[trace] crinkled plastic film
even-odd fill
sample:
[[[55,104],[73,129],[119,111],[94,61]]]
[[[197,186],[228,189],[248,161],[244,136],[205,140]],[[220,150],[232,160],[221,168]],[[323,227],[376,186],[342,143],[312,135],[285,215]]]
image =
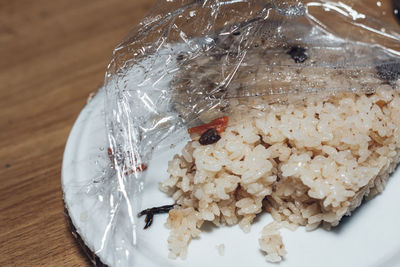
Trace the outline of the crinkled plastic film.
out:
[[[142,20],[115,49],[105,80],[105,110],[110,162],[108,168],[87,193],[96,194],[107,200],[98,205],[107,205],[107,225],[99,233],[102,237],[96,253],[101,255],[105,250],[113,255],[106,263],[115,266],[129,266],[133,262],[135,246],[141,246],[136,234],[139,230],[137,214],[142,195],[145,191],[143,173],[153,155],[188,138],[187,129],[225,114],[234,108],[237,101],[251,104],[295,101],[311,94],[336,94],[340,92],[372,92],[382,85],[398,88],[398,75],[400,71],[400,33],[389,9],[382,9],[373,1],[207,1],[159,0],[149,15]],[[116,229],[123,229],[123,235],[117,233]]]

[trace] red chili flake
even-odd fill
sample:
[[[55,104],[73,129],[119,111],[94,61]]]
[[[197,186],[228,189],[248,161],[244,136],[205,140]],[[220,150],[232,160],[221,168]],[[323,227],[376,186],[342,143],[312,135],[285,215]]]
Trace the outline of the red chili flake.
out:
[[[125,172],[125,175],[129,175],[137,172],[142,172],[146,170],[147,169],[147,165],[143,163],[141,164],[134,169],[136,170],[131,169]]]
[[[198,126],[191,128],[188,129],[188,133],[190,134],[197,133],[201,135],[202,134],[208,130],[210,129],[214,129],[220,134],[225,131],[226,128],[228,123],[228,117],[226,116],[224,116],[213,120],[209,123]]]
[[[114,157],[112,149],[110,147],[107,149],[108,155],[108,156],[111,162],[114,163]]]
[[[147,169],[147,165],[143,163],[142,163],[133,170],[134,169],[131,169],[125,172],[125,175],[129,175],[134,173],[137,172],[141,172],[146,170]],[[113,152],[111,148],[108,148],[107,151],[109,158],[112,164],[114,164],[114,156]]]

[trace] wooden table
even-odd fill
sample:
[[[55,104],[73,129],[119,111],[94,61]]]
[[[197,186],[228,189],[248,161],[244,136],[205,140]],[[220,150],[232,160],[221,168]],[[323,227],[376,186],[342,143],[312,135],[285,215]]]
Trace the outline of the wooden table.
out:
[[[70,130],[78,114],[85,104],[88,95],[102,84],[106,66],[110,60],[112,49],[130,28],[138,22],[152,6],[153,0],[0,0],[0,227],[0,266],[88,266],[89,262],[80,250],[69,231],[64,214],[60,181],[60,173],[63,150]],[[390,1],[382,1],[385,6]]]
[[[84,107],[88,95],[102,84],[106,67],[110,59],[113,48],[123,37],[152,7],[154,0],[33,0],[0,0],[0,266],[89,266],[89,262],[80,250],[68,229],[63,210],[60,176],[63,151],[70,130],[80,111]]]

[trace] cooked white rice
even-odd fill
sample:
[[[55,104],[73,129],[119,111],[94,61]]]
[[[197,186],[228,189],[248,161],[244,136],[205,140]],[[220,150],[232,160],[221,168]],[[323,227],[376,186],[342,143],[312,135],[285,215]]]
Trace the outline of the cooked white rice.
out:
[[[225,245],[223,244],[221,244],[217,246],[218,253],[221,257],[222,256],[225,254]]]
[[[266,253],[265,257],[267,261],[273,262],[277,262],[281,261],[283,256],[287,253],[284,247],[281,236],[279,231],[280,227],[279,223],[273,222],[264,227],[261,234],[261,238],[259,240],[260,249]]]
[[[322,99],[321,96],[310,96],[299,104],[245,105],[238,103],[231,103],[235,108],[229,116],[229,124],[217,143],[209,145],[200,145],[196,137],[186,145],[180,156],[176,155],[169,163],[168,171],[171,176],[160,185],[161,189],[171,195],[180,206],[170,211],[167,226],[172,230],[168,240],[171,257],[186,257],[188,244],[192,239],[200,234],[200,227],[204,221],[210,221],[217,225],[229,225],[238,224],[247,233],[256,215],[263,211],[269,212],[276,222],[281,222],[284,226],[294,229],[300,225],[310,230],[322,225],[327,228],[337,225],[343,217],[360,205],[364,196],[370,197],[383,190],[389,175],[400,161],[400,93],[390,89],[383,89],[371,95],[340,94]],[[286,253],[279,232],[279,224],[274,223],[263,228],[259,242],[261,250],[267,254],[266,259],[273,262],[280,261]]]

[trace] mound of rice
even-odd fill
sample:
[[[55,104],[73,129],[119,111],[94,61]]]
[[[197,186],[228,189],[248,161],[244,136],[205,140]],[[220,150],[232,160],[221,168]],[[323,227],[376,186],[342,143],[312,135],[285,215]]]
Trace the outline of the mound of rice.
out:
[[[309,231],[321,225],[327,228],[337,225],[344,215],[350,215],[351,211],[361,204],[363,197],[370,197],[383,190],[389,175],[400,161],[400,93],[390,88],[380,88],[377,92],[369,95],[345,93],[330,97],[310,96],[297,104],[246,105],[231,103],[235,108],[229,116],[229,124],[218,142],[210,145],[201,145],[196,137],[185,146],[181,155],[176,155],[169,163],[168,171],[171,176],[159,185],[161,190],[169,194],[180,205],[170,211],[168,220],[166,224],[171,230],[168,242],[171,257],[186,257],[188,242],[200,234],[203,221],[209,221],[217,225],[229,225],[238,224],[247,233],[256,215],[264,211],[270,212],[275,221],[263,229],[259,242],[261,250],[266,253],[266,259],[273,262],[280,261],[286,253],[279,232],[280,224],[289,227],[305,226]]]

